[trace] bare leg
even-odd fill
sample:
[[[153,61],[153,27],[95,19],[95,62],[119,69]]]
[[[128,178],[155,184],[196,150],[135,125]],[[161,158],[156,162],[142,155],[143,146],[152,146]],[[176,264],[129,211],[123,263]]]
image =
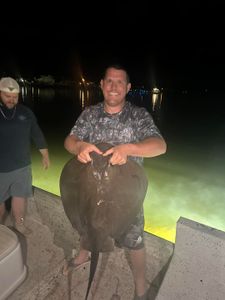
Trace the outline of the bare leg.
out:
[[[88,261],[89,257],[89,251],[84,249],[81,246],[78,254],[74,259],[74,264],[78,265],[83,263],[87,261]]]
[[[12,200],[11,204],[12,214],[14,218],[15,222],[15,223],[19,224],[23,222],[24,220],[25,215],[26,199],[21,197],[13,197]]]
[[[3,224],[4,217],[6,212],[5,203],[3,202],[1,203],[0,204],[0,224]]]
[[[77,266],[81,265],[89,260],[89,251],[84,249],[83,250],[82,243],[82,238],[81,240],[80,247],[78,255],[74,258],[73,258],[68,262],[65,264],[63,270],[63,274],[67,276],[69,273],[69,271],[70,267],[75,268]]]
[[[11,206],[12,212],[13,218],[14,216],[15,225],[14,225],[17,230],[26,235],[30,234],[32,231],[26,227],[24,223],[26,210],[26,199],[21,197],[13,197],[12,200]]]
[[[131,265],[133,276],[135,287],[135,292],[138,297],[143,296],[146,292],[147,288],[146,281],[146,265],[145,248],[141,248],[143,249],[135,250],[131,250],[129,251],[130,257]]]

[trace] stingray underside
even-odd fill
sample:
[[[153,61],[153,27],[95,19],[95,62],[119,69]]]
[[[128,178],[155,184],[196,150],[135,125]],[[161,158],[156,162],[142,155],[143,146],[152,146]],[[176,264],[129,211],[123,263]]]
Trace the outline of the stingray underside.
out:
[[[79,233],[82,237],[82,246],[89,251],[95,251],[104,252],[113,250],[113,241],[124,233],[135,218],[142,206],[147,191],[148,181],[142,166],[129,159],[125,165],[109,165],[109,157],[104,157],[95,153],[92,156],[92,163],[84,164],[73,158],[66,163],[62,171],[60,179],[60,190],[63,206],[66,214],[72,225]],[[98,147],[104,149],[112,146],[108,144],[99,144]]]

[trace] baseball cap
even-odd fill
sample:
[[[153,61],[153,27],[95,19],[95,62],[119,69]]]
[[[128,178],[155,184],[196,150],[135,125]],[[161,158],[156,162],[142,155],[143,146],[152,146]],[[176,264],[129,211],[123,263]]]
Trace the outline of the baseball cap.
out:
[[[0,84],[0,91],[2,91],[10,93],[18,93],[20,92],[20,88],[19,85],[16,80],[10,77],[3,77],[2,79],[1,77]]]

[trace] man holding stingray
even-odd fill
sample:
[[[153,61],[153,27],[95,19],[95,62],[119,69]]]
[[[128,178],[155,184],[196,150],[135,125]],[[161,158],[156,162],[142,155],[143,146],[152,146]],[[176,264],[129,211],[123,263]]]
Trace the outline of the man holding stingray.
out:
[[[129,76],[124,68],[118,65],[110,65],[106,70],[100,83],[104,98],[104,101],[96,105],[87,107],[80,115],[70,133],[65,140],[65,148],[72,154],[76,155],[78,160],[82,163],[86,164],[91,161],[91,153],[95,152],[100,155],[107,156],[111,155],[110,162],[111,165],[125,165],[128,159],[134,160],[141,165],[144,157],[153,157],[166,153],[166,144],[151,116],[145,108],[135,106],[126,100],[126,96],[131,87]],[[145,250],[143,238],[144,226],[144,216],[142,208],[129,228],[129,230],[122,237],[115,241],[116,245],[122,247],[129,249],[130,258],[135,287],[135,295],[134,299],[141,300],[147,299],[147,291],[145,263]],[[73,260],[74,266],[80,265],[88,260],[90,252],[82,247],[82,236],[81,238],[80,252]],[[105,152],[100,151],[96,144],[101,142],[109,143],[114,146]]]

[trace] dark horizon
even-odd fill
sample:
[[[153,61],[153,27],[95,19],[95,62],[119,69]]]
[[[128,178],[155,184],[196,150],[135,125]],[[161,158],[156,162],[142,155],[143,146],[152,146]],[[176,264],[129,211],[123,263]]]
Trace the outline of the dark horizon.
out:
[[[182,3],[176,1],[167,4],[159,3],[149,4],[143,0],[137,4],[118,3],[115,1],[114,6],[108,9],[94,4],[88,4],[88,7],[80,7],[79,11],[65,6],[54,4],[54,12],[43,7],[35,8],[35,14],[29,13],[19,5],[18,13],[9,21],[2,16],[0,23],[0,32],[2,36],[0,64],[1,74],[16,74],[17,76],[30,77],[50,74],[58,78],[72,79],[82,75],[90,81],[99,81],[103,70],[107,65],[116,62],[123,64],[127,68],[131,78],[131,82],[137,85],[153,85],[177,87],[216,86],[223,84],[225,60],[225,46],[223,30],[224,20],[220,6],[214,1],[194,2],[190,1]]]

